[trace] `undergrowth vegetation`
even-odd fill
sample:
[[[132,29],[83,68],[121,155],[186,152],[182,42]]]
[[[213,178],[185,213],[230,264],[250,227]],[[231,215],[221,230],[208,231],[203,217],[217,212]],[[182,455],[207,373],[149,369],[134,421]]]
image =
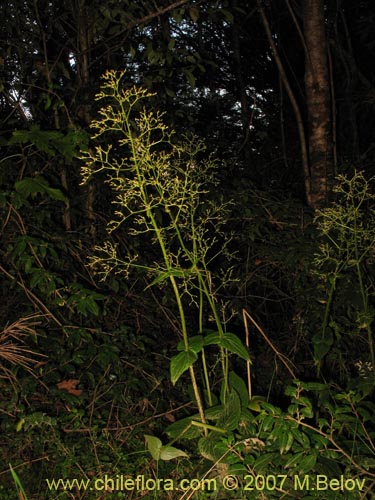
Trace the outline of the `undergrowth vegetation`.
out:
[[[59,149],[65,160],[82,162],[82,184],[99,186],[100,211],[106,214],[98,229],[90,218],[80,232],[66,235],[56,222],[67,202],[66,195],[43,175],[7,180],[8,189],[0,194],[5,246],[1,253],[3,330],[0,334],[0,444],[1,450],[0,499],[45,499],[158,498],[162,499],[217,498],[261,498],[348,499],[371,498],[375,482],[375,433],[373,321],[375,316],[373,271],[375,224],[373,182],[359,171],[337,178],[336,198],[330,207],[312,214],[295,201],[239,183],[221,183],[225,166],[209,155],[199,137],[180,136],[164,124],[163,115],[147,109],[151,96],[145,89],[123,85],[123,74],[107,72],[97,100],[102,105],[90,141],[82,133]],[[38,132],[35,136],[10,139],[10,156],[28,140],[30,149],[50,155],[48,134],[43,143]],[[60,479],[78,480],[73,483],[51,483]]]

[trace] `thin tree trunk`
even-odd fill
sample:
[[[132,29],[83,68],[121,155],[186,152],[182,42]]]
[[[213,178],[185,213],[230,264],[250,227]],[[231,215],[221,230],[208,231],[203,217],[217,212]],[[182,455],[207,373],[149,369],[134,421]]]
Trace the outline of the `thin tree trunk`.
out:
[[[324,0],[304,0],[304,31],[307,53],[305,59],[305,86],[308,117],[308,139],[311,181],[311,190],[309,198],[309,203],[312,208],[320,208],[327,204],[332,186],[334,174],[333,151],[331,124],[330,88],[327,55],[327,46],[325,29]]]
[[[300,109],[292,88],[290,84],[284,67],[272,36],[271,29],[265,12],[263,8],[261,0],[256,0],[258,9],[264,26],[274,59],[279,71],[280,77],[290,101],[294,112],[297,124],[301,151],[301,157],[304,176],[305,193],[308,205],[311,205],[310,198],[311,191],[310,184],[310,171],[308,157],[304,123]]]
[[[77,46],[79,47],[80,55],[77,59],[78,61],[78,74],[80,81],[80,83],[87,92],[90,79],[89,67],[90,61],[90,29],[89,6],[85,0],[79,0],[78,5],[78,10],[77,21],[78,25],[77,30],[78,34],[77,41]],[[89,228],[88,232],[94,238],[96,234],[94,205],[95,199],[95,190],[93,180],[85,185],[84,198],[84,208]],[[88,124],[91,122],[90,111],[91,106],[88,102],[82,105],[81,114],[81,118]]]

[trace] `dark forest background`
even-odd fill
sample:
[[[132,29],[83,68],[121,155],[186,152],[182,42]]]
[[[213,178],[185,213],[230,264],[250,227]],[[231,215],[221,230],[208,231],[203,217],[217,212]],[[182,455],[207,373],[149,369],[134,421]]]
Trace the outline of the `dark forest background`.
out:
[[[16,498],[8,464],[12,464],[31,498],[106,498],[96,493],[47,491],[45,477],[91,477],[119,473],[155,475],[157,460],[145,449],[144,434],[157,436],[166,444],[166,425],[197,413],[188,378],[171,384],[169,365],[179,342],[178,310],[170,288],[151,285],[148,274],[111,275],[103,282],[87,264],[105,238],[113,210],[111,189],[98,177],[81,184],[81,151],[93,148],[91,121],[97,118],[100,105],[95,99],[106,70],[125,70],[124,87],[145,87],[153,93],[147,106],[164,113],[163,120],[181,138],[193,133],[207,145],[198,160],[215,157],[219,163],[215,188],[207,194],[208,200],[233,200],[221,232],[233,236],[230,245],[232,278],[214,297],[225,309],[225,326],[245,344],[247,331],[250,341],[252,392],[260,397],[246,412],[250,427],[240,432],[240,420],[228,432],[226,446],[255,432],[250,411],[262,422],[271,410],[260,405],[260,399],[298,420],[289,406],[290,399],[312,410],[305,415],[312,427],[321,430],[328,421],[344,441],[320,442],[316,449],[334,449],[339,454],[326,459],[338,464],[333,473],[368,475],[367,490],[351,498],[370,498],[375,474],[373,386],[374,382],[374,356],[372,326],[375,315],[374,287],[375,209],[374,177],[375,153],[375,4],[370,0],[256,0],[191,1],[69,0],[64,1],[22,0],[0,3],[0,146],[0,216],[1,232],[0,261],[0,499]],[[285,471],[285,461],[297,457],[286,469],[297,472],[316,472],[319,456],[312,457],[304,438],[284,428],[278,431],[272,456],[261,447],[252,447],[252,463],[243,449],[241,466],[257,473]],[[218,456],[196,445],[199,435],[186,443],[174,445],[190,453],[190,462],[163,462],[162,475],[200,476],[210,458],[219,463]],[[144,236],[131,237],[125,224],[110,236],[121,253],[136,252],[158,261]],[[302,380],[313,393],[302,403],[288,386]],[[232,355],[229,364],[243,382],[247,380],[246,362]],[[216,372],[213,352],[212,384],[220,394],[220,378]],[[188,319],[190,335],[196,335],[198,327],[193,312]],[[144,498],[136,491],[112,498]],[[227,266],[224,253],[211,269]],[[351,434],[355,421],[360,429],[356,438]],[[244,323],[244,309],[255,322]],[[208,313],[203,326],[213,327]],[[280,445],[281,433],[290,441]],[[181,498],[165,493],[158,498]],[[342,498],[316,495],[308,498]],[[233,382],[240,394],[243,385]],[[274,492],[265,498],[281,498]]]

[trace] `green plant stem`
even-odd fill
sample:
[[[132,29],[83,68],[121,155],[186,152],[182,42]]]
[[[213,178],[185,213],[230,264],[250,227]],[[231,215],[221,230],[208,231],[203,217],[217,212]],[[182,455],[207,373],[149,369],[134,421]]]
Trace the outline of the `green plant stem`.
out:
[[[177,303],[180,319],[185,351],[189,351],[189,341],[185,313],[182,302],[181,297],[175,277],[171,274],[169,277]],[[152,212],[149,209],[148,214],[155,232],[167,269],[170,273],[173,270],[169,260],[168,255],[160,229]],[[205,422],[204,407],[196,379],[194,367],[190,365],[189,371],[195,397],[201,419],[204,424]]]
[[[185,349],[187,352],[189,349],[189,343],[184,310],[183,307],[179,290],[174,276],[170,276],[170,279],[177,303],[179,311],[181,323],[183,337]],[[198,409],[202,422],[205,423],[206,421],[204,413],[204,408],[203,404],[196,379],[194,368],[193,366],[189,366],[189,371]]]
[[[184,253],[189,259],[192,265],[192,271],[196,271],[198,279],[198,285],[200,297],[199,310],[199,315],[200,329],[202,324],[203,304],[203,296],[205,296],[207,300],[220,336],[222,339],[225,333],[219,316],[213,295],[207,282],[206,276],[209,276],[209,272],[206,268],[204,262],[201,263],[204,269],[203,273],[197,266],[198,262],[197,240],[195,228],[194,212],[190,213],[191,235],[193,246],[193,251],[191,252],[187,249],[178,226],[176,218],[172,218],[171,222]],[[224,402],[228,391],[228,356],[225,350],[220,345],[220,355],[222,367],[224,384]],[[205,365],[205,361],[204,354],[202,354],[202,360],[206,385],[209,401],[212,401],[207,368]]]
[[[373,340],[373,336],[371,326],[369,321],[368,306],[368,296],[363,281],[361,268],[360,263],[356,260],[356,266],[357,274],[360,290],[363,306],[363,310],[366,323],[366,327],[368,338],[368,342],[370,353],[371,363],[374,371],[375,369],[375,361]]]
[[[365,252],[360,256],[358,237],[358,229],[357,225],[358,211],[363,201],[363,197],[361,201],[357,206],[353,206],[354,215],[354,226],[353,230],[354,234],[354,244],[355,260],[355,264],[359,286],[362,300],[363,308],[364,315],[366,323],[366,327],[368,338],[368,343],[370,352],[371,362],[374,371],[375,369],[375,361],[372,330],[369,319],[368,310],[368,295],[364,285],[362,276],[362,272],[360,264],[362,260],[366,254]]]
[[[207,395],[208,405],[211,406],[213,405],[212,396],[209,377],[207,365],[204,348],[202,348],[201,355],[203,371],[206,389]],[[198,314],[199,326],[199,334],[202,335],[203,331],[203,312],[204,304],[202,288],[199,286],[199,310]]]
[[[335,290],[336,290],[336,286],[338,275],[338,269],[336,269],[334,273],[329,291],[323,319],[322,328],[322,338],[325,339],[331,308]]]
[[[198,272],[198,277],[200,285],[207,300],[211,311],[213,315],[218,332],[221,339],[223,338],[225,334],[215,302],[215,299],[210,289],[206,279],[202,277],[202,272]],[[220,356],[222,368],[223,376],[223,397],[225,402],[228,391],[228,365],[228,354],[224,348],[220,345]],[[206,268],[204,272],[207,277],[209,274],[209,272]]]
[[[134,139],[131,143],[132,154],[141,195],[142,201],[146,209],[146,214],[153,228],[168,272],[173,271],[161,231],[154,214],[150,207],[149,197],[144,187],[143,177],[141,167],[138,160],[138,154]],[[185,315],[180,293],[174,276],[170,274],[169,278],[172,286],[177,303],[180,319],[185,351],[189,351],[189,342],[187,329]],[[203,423],[205,423],[204,407],[196,379],[194,367],[190,365],[189,371],[195,397],[200,417]],[[127,117],[123,109],[123,113],[126,117],[127,136],[133,138],[132,133],[128,116]]]

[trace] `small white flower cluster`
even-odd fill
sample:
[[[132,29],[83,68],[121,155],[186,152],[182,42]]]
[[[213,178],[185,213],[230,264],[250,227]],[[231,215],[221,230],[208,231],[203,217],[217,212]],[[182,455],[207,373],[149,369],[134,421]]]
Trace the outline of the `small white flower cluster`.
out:
[[[364,362],[361,360],[360,360],[355,363],[355,367],[357,368],[359,376],[364,377],[369,376],[374,370],[374,368],[371,362],[369,361]]]

